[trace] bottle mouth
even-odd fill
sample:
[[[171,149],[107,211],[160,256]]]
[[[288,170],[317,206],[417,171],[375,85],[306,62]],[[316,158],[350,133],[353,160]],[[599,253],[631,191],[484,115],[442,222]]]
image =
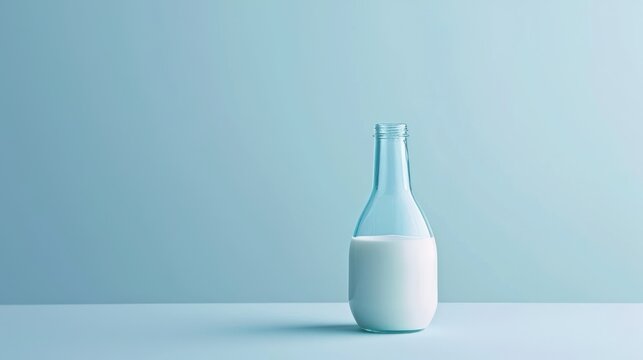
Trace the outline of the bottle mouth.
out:
[[[375,125],[375,132],[374,137],[377,139],[407,138],[408,137],[407,124],[403,123],[379,123]]]

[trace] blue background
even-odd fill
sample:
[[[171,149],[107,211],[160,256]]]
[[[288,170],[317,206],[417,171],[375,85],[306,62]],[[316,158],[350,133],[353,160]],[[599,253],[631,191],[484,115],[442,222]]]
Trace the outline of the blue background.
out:
[[[643,150],[643,3],[634,1],[322,1],[4,1],[0,1],[0,303],[299,301],[344,301],[347,296],[347,251],[351,233],[370,191],[372,176],[372,128],[375,122],[405,122],[409,124],[412,180],[416,196],[430,220],[438,241],[441,301],[514,301],[643,302],[643,165],[640,157]]]

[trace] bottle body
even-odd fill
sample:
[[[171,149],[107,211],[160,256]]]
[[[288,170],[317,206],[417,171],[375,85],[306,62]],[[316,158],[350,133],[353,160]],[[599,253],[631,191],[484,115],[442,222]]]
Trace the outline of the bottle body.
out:
[[[349,304],[354,317],[359,326],[365,330],[379,332],[401,332],[422,330],[430,324],[437,308],[437,256],[436,243],[430,228],[411,191],[405,124],[378,124],[376,128],[375,163],[375,173],[373,191],[356,227],[349,249]]]

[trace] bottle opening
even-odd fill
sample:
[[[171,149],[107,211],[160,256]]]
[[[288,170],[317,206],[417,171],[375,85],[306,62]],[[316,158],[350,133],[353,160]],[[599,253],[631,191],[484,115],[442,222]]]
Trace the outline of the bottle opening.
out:
[[[404,138],[408,137],[407,125],[404,123],[378,123],[375,127],[375,133],[374,137],[377,139],[396,138]]]

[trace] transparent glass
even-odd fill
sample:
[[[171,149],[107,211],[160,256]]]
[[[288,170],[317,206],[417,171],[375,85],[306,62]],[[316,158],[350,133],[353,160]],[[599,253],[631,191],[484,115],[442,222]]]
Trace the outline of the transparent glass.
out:
[[[416,236],[433,236],[430,226],[414,197],[411,188],[409,159],[407,145],[407,125],[400,123],[382,123],[375,126],[374,172],[372,193],[357,223],[353,236],[397,235]]]
[[[422,330],[430,324],[437,307],[437,250],[432,231],[411,190],[409,160],[407,145],[407,124],[385,124],[376,124],[375,131],[374,175],[372,192],[355,228],[349,251],[349,304],[356,322],[362,329],[373,332],[410,332]]]

